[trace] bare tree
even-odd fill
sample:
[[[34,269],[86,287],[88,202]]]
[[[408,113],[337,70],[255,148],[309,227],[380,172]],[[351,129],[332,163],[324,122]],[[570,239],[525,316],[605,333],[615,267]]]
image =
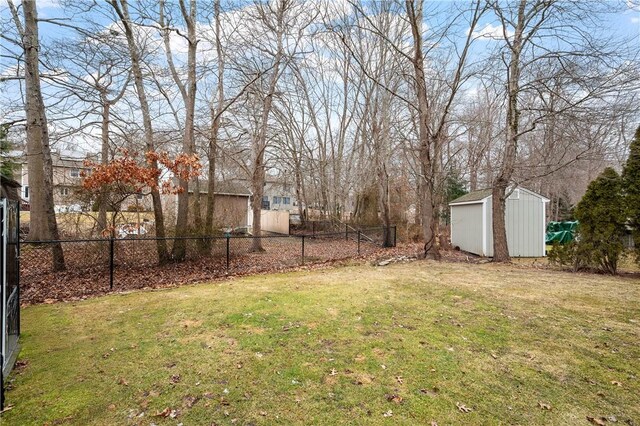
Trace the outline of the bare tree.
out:
[[[629,79],[625,77],[630,67],[624,63],[625,46],[618,41],[607,39],[606,44],[598,38],[596,19],[612,9],[610,4],[586,5],[580,2],[569,2],[534,0],[520,0],[516,5],[490,2],[491,7],[500,22],[502,34],[500,38],[505,50],[501,53],[506,85],[506,112],[505,141],[499,170],[493,181],[492,193],[494,262],[510,262],[505,223],[506,201],[514,185],[513,179],[517,164],[521,138],[533,130],[548,116],[562,114],[584,107],[591,101],[604,97],[608,93],[618,91],[629,83]],[[542,104],[528,109],[524,106],[525,94],[545,88],[550,77],[554,75],[565,75],[563,89],[572,85],[580,89],[573,92],[560,109],[551,110]],[[586,32],[582,23],[589,23],[592,29]],[[592,69],[597,69],[599,73],[592,74]]]
[[[39,56],[40,45],[38,35],[38,22],[36,4],[32,1],[26,1],[22,3],[24,22],[24,28],[19,17],[18,12],[13,2],[9,0],[8,3],[17,29],[22,38],[22,46],[24,50],[25,70],[25,77],[27,152],[27,158],[29,170],[30,204],[30,223],[29,240],[59,240],[59,233],[54,209],[53,190],[53,170],[46,113],[40,85]],[[53,245],[53,268],[57,271],[65,269],[64,253],[59,242]]]
[[[109,0],[109,3],[117,14],[124,30],[130,55],[132,71],[135,86],[140,105],[143,122],[146,149],[149,151],[155,151],[154,133],[146,93],[141,65],[141,53],[135,37],[133,23],[129,14],[128,5],[127,0]],[[157,239],[156,242],[159,261],[161,264],[168,262],[169,256],[164,238],[165,234],[164,214],[162,208],[162,204],[159,189],[158,191],[157,187],[151,190]],[[158,163],[154,160],[151,165],[154,169],[158,169]]]
[[[454,102],[459,93],[461,86],[468,77],[464,72],[475,29],[484,9],[480,1],[476,1],[471,9],[470,26],[462,48],[454,63],[453,71],[449,77],[448,90],[443,97],[444,101],[438,110],[434,110],[435,99],[429,97],[426,84],[425,61],[423,42],[423,1],[406,0],[406,10],[413,40],[413,51],[410,59],[414,72],[413,76],[417,101],[417,113],[419,125],[418,129],[421,188],[421,207],[425,257],[440,259],[440,253],[438,243],[439,210],[441,189],[440,172],[440,161],[443,147],[446,137],[446,127],[451,115]]]
[[[165,20],[165,0],[160,0],[159,5],[159,21],[166,54],[167,61],[172,78],[179,90],[185,107],[184,132],[182,147],[182,152],[188,155],[195,154],[195,132],[194,125],[197,84],[196,75],[196,53],[198,41],[196,33],[196,0],[190,0],[188,10],[184,0],[179,0],[179,8],[187,29],[186,39],[188,44],[186,72],[187,76],[186,82],[182,81],[175,64],[171,47],[170,37],[172,32]],[[178,193],[178,204],[175,231],[177,237],[186,236],[188,225],[189,199],[189,181],[179,180],[179,186],[184,190]],[[180,261],[184,259],[186,252],[186,239],[176,239],[173,244],[172,253],[173,260]],[[199,206],[199,194],[195,194]],[[199,213],[195,216],[200,218]]]

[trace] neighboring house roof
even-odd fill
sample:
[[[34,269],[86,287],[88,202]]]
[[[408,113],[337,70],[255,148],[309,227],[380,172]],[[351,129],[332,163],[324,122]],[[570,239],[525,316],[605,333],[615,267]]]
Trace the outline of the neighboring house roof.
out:
[[[492,194],[492,188],[483,189],[470,192],[450,202],[449,205],[455,204],[480,202]]]
[[[492,191],[491,187],[486,189],[476,190],[462,196],[450,202],[449,205],[471,204],[480,203],[492,195]],[[544,202],[549,202],[549,199],[543,196],[525,188],[519,186],[515,189],[521,190],[539,198]]]
[[[53,167],[76,168],[84,168],[84,161],[88,159],[92,161],[99,161],[100,153],[87,153],[83,156],[69,155],[60,154],[60,153],[56,151],[51,152],[52,163]],[[17,161],[22,164],[28,164],[27,162],[26,153]]]

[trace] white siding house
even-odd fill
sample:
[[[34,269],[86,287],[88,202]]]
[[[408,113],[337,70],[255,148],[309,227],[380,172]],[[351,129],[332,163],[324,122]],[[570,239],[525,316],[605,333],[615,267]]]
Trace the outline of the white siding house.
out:
[[[550,200],[525,188],[519,187],[513,190],[506,203],[505,222],[509,252],[511,257],[540,257],[545,256],[546,203]],[[451,242],[453,246],[465,251],[483,256],[493,257],[492,197],[490,188],[469,193],[449,203],[451,214]]]

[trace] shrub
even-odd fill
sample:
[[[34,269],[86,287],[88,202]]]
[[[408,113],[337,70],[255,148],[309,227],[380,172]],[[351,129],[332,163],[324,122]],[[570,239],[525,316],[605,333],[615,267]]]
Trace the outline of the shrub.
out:
[[[616,273],[619,258],[623,251],[622,240],[626,218],[622,190],[622,179],[614,169],[606,168],[600,176],[590,183],[584,196],[577,206],[575,215],[579,222],[578,239],[576,250],[576,263],[598,267],[604,271],[612,274]]]
[[[547,255],[548,259],[550,263],[555,264],[562,266],[572,265],[575,270],[579,269],[580,266],[577,261],[577,242],[574,240],[570,242],[563,245],[557,242],[553,242],[552,246]]]

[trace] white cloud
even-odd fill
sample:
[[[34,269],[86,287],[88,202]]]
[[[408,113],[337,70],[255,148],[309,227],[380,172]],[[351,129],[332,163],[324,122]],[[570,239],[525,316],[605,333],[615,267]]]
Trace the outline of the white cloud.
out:
[[[495,40],[499,40],[504,38],[505,33],[502,25],[494,25],[488,22],[485,26],[478,30],[475,30],[472,34],[474,38],[479,38]],[[506,32],[506,36],[510,38],[514,33],[511,29],[507,28]],[[467,29],[467,34],[469,31]]]
[[[640,23],[640,17],[636,16],[630,18],[631,22],[631,23],[636,24]]]
[[[50,8],[57,8],[61,7],[59,0],[37,0],[36,6],[39,11],[43,9]],[[0,7],[7,7],[8,3],[7,0],[0,0]],[[17,7],[19,6],[20,2],[19,0],[14,0],[13,4]]]
[[[61,7],[59,0],[38,0],[37,3],[38,8],[42,9],[47,8],[56,8]]]

